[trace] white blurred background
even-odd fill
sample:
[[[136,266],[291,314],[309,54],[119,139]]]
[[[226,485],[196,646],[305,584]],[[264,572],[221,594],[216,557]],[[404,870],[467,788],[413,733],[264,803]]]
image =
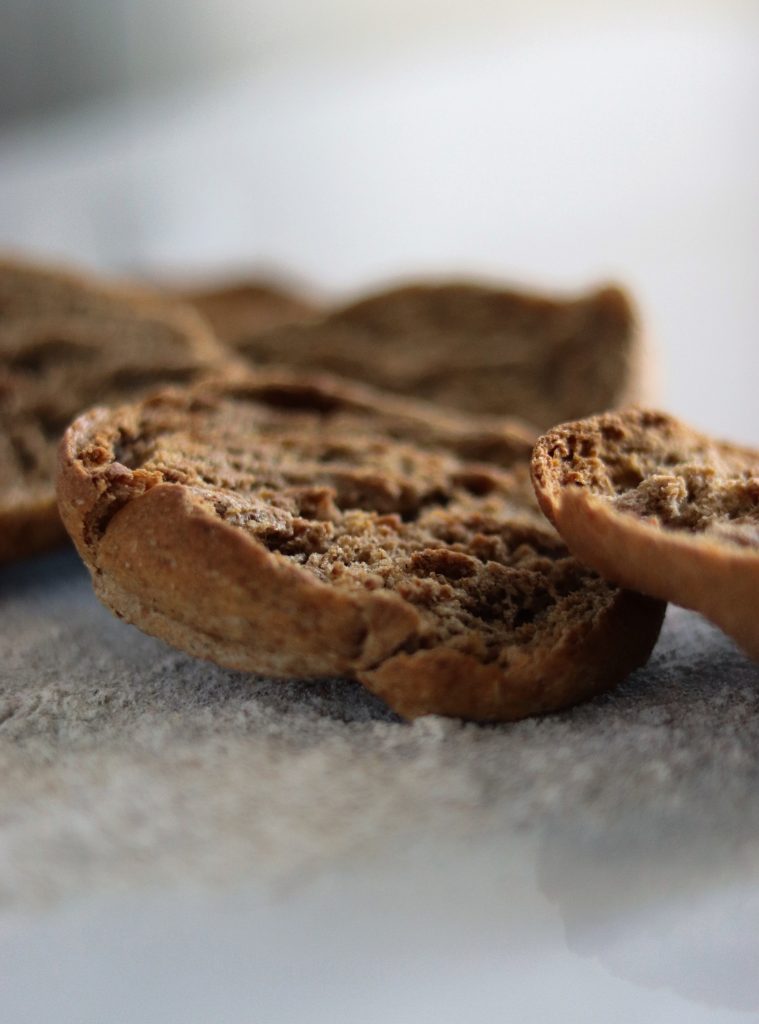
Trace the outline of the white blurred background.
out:
[[[100,269],[157,276],[270,267],[334,295],[403,275],[479,274],[544,288],[578,288],[610,277],[630,285],[659,350],[662,364],[661,403],[705,428],[742,440],[759,442],[756,395],[759,292],[759,4],[752,2],[541,0],[527,4],[481,0],[257,0],[65,0],[4,0],[0,53],[0,246],[31,254],[67,259]]]

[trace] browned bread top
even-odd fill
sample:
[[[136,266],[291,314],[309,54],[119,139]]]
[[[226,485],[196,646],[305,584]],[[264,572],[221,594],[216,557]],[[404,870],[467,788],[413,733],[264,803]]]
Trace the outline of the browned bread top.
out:
[[[538,442],[533,461],[533,476],[540,503],[574,552],[613,580],[703,612],[730,633],[754,656],[759,656],[759,619],[755,613],[759,598],[759,451],[711,439],[664,413],[633,409],[618,414],[609,413],[555,428]]]
[[[63,537],[55,508],[54,486],[56,446],[65,426],[83,409],[92,404],[124,400],[165,382],[194,380],[226,357],[206,326],[193,311],[139,292],[101,285],[81,276],[9,261],[0,261],[0,527],[0,561],[46,547]]]
[[[627,294],[615,287],[602,288],[585,295],[565,299],[465,283],[413,284],[379,293],[319,316],[263,331],[258,327],[237,337],[236,348],[255,365],[285,365],[306,370],[319,369],[467,411],[515,415],[541,427],[638,398],[642,365],[641,338],[636,316]]]
[[[508,719],[562,707],[608,687],[645,660],[658,633],[663,607],[608,585],[572,557],[536,508],[528,473],[529,434],[493,421],[442,415],[427,407],[328,382],[274,376],[242,384],[175,390],[111,412],[96,410],[80,418],[68,431],[61,449],[59,494],[63,519],[91,570],[97,593],[116,613],[180,647],[232,667],[277,675],[357,677],[405,716],[436,712],[484,720]]]

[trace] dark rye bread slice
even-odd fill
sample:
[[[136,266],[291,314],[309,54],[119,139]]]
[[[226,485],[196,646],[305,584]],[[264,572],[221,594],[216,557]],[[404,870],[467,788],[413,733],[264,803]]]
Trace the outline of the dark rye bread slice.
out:
[[[734,638],[753,658],[759,658],[759,451],[711,439],[663,413],[634,409],[617,414],[610,413],[555,428],[539,441],[534,453],[533,478],[540,504],[575,554],[608,578],[635,589],[701,612]]]
[[[97,594],[119,616],[189,652],[233,668],[282,677],[354,676],[406,718],[435,712],[483,721],[514,719],[567,706],[611,686],[645,661],[657,637],[665,606],[607,584],[573,558],[537,509],[528,474],[533,437],[503,421],[443,415],[425,406],[323,381],[273,377],[234,385],[177,389],[113,411],[96,409],[79,418],[66,433],[60,453],[59,496],[63,519],[90,571]]]
[[[176,297],[192,305],[211,325],[217,337],[225,343],[235,348],[246,345],[255,334],[288,324],[312,318],[318,313],[317,303],[285,286],[261,278],[236,281],[225,283],[201,285],[176,291]]]
[[[192,381],[227,357],[208,329],[194,311],[138,292],[102,285],[81,276],[0,259],[0,563],[62,543],[66,536],[57,512],[54,487],[57,444],[65,427],[80,411],[95,403],[122,402],[159,385],[175,381]]]
[[[617,287],[607,287],[573,298],[551,297],[469,283],[412,284],[379,293],[305,321],[261,331],[257,324],[236,339],[234,348],[255,366],[280,365],[307,370],[317,369],[465,411],[518,416],[542,429],[561,421],[640,399],[644,369],[641,332],[629,297]]]

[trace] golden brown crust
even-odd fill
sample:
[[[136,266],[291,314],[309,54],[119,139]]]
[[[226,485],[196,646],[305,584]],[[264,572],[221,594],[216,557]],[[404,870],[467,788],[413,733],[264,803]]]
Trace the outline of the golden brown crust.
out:
[[[759,658],[759,629],[756,612],[759,595],[759,453],[752,449],[713,440],[662,413],[634,409],[618,414],[606,414],[556,428],[538,441],[533,460],[533,478],[540,505],[557,527],[572,551],[604,576],[620,584],[701,612],[734,638],[752,657]]]
[[[221,365],[228,358],[199,317],[191,310],[136,289],[105,285],[77,274],[0,259],[0,531],[0,562],[42,551],[63,542],[66,536],[57,515],[54,488],[56,446],[63,430],[75,415],[94,402],[122,401],[166,382],[194,379]]]
[[[628,295],[618,287],[608,286],[578,297],[561,298],[462,282],[440,284],[411,284],[380,292],[340,308],[268,330],[255,329],[238,335],[234,345],[254,366],[285,365],[306,370],[319,369],[468,412],[516,415],[540,427],[642,398],[645,374],[639,320]]]
[[[486,721],[516,718],[568,705],[614,684],[648,656],[661,622],[664,606],[611,588],[573,560],[536,508],[526,472],[526,441],[488,420],[445,417],[425,407],[321,380],[272,377],[172,391],[115,411],[95,410],[76,421],[65,435],[60,454],[59,497],[63,519],[91,572],[97,593],[117,614],[189,652],[234,668],[276,675],[357,677],[405,717],[438,712]]]

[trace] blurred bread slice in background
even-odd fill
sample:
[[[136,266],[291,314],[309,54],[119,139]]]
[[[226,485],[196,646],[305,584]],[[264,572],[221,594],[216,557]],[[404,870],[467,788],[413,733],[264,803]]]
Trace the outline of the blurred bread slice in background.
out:
[[[191,381],[227,365],[228,356],[203,319],[190,308],[136,289],[118,287],[84,275],[4,258],[0,262],[0,563],[55,546],[66,538],[58,516],[54,488],[56,447],[66,425],[86,407],[124,401],[170,382]]]
[[[409,283],[369,294],[347,304],[319,310],[314,303],[270,282],[252,280],[248,283],[182,293],[211,321],[220,336],[254,367],[275,366],[324,371],[464,411],[518,416],[542,430],[562,421],[653,397],[651,358],[645,348],[639,319],[631,297],[620,287],[607,284],[580,295],[562,296],[536,293],[473,282]]]

